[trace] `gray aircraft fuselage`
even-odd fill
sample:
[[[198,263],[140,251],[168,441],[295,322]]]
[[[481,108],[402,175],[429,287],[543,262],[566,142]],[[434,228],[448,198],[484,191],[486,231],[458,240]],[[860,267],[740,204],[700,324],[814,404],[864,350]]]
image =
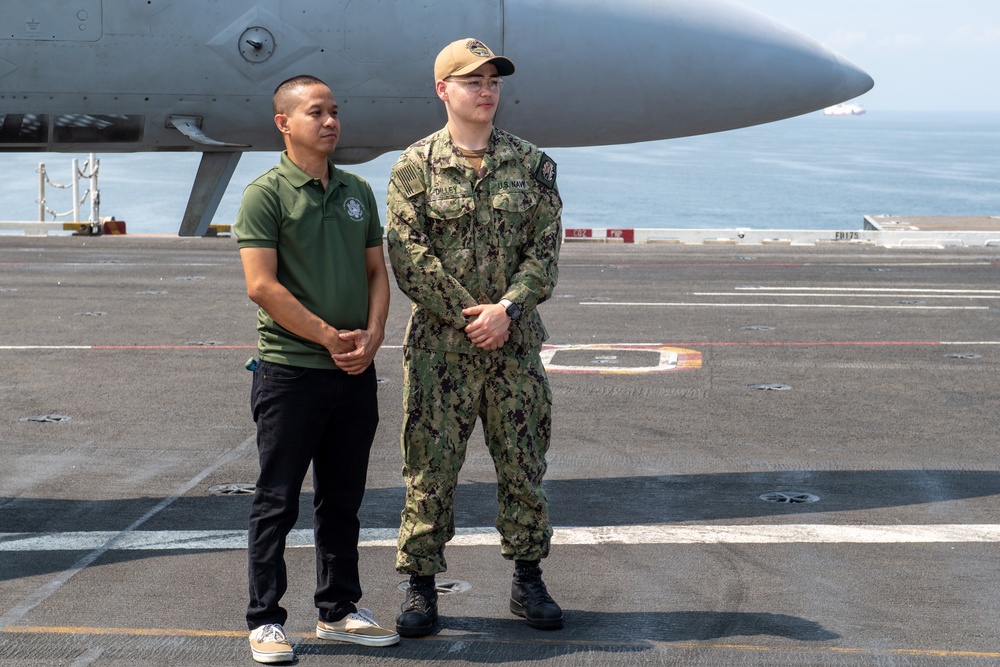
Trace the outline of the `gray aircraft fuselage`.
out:
[[[476,37],[516,62],[517,72],[507,80],[496,124],[544,147],[620,144],[694,135],[764,123],[813,111],[860,95],[874,84],[867,74],[820,43],[730,0],[443,0],[214,0],[4,0],[0,5],[0,151],[128,152],[143,151],[201,151],[204,156],[181,227],[181,235],[204,234],[242,151],[283,148],[272,121],[271,96],[278,82],[304,72],[320,77],[332,87],[345,126],[334,159],[345,164],[361,162],[406,146],[443,125],[446,117],[433,89],[432,62],[443,44],[462,37]]]

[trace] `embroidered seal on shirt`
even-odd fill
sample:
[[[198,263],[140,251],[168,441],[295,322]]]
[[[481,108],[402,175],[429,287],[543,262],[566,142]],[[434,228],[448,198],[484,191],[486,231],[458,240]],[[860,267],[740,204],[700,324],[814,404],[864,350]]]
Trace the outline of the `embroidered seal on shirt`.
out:
[[[344,208],[350,218],[356,221],[359,221],[363,219],[365,210],[363,205],[359,200],[354,197],[349,197],[344,204]]]

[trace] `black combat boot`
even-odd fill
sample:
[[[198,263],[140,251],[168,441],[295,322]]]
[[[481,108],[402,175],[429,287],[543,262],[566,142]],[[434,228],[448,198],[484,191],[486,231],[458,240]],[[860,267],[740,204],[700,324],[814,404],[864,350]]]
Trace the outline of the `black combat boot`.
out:
[[[511,592],[510,611],[516,615],[524,618],[530,627],[541,629],[560,629],[563,624],[562,610],[549,594],[541,577],[542,572],[537,561],[516,561]]]
[[[438,618],[436,585],[434,575],[422,576],[410,574],[409,587],[406,598],[396,619],[396,630],[400,636],[411,638],[425,636],[431,633]]]

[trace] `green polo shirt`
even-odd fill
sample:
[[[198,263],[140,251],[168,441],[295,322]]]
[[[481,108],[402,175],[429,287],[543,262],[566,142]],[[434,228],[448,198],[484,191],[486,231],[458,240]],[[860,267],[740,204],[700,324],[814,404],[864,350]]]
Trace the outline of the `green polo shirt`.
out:
[[[350,330],[366,328],[368,315],[368,285],[365,249],[382,245],[383,234],[373,193],[368,183],[359,177],[339,169],[329,160],[330,181],[326,189],[292,162],[284,151],[278,164],[246,186],[234,227],[240,248],[260,247],[277,249],[278,259],[277,278],[307,309],[338,329]],[[337,368],[324,347],[295,335],[274,322],[263,309],[258,309],[258,357],[267,361],[306,368]]]

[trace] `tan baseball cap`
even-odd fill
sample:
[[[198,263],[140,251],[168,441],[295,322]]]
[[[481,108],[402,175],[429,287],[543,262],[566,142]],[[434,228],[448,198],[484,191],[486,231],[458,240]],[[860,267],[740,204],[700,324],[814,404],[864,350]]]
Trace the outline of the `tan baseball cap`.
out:
[[[497,68],[499,76],[508,76],[514,73],[515,67],[512,61],[503,56],[497,56],[482,42],[473,38],[465,38],[453,42],[445,47],[438,55],[435,61],[434,70],[435,81],[442,80],[450,76],[458,76],[469,73],[486,63],[493,63]]]

